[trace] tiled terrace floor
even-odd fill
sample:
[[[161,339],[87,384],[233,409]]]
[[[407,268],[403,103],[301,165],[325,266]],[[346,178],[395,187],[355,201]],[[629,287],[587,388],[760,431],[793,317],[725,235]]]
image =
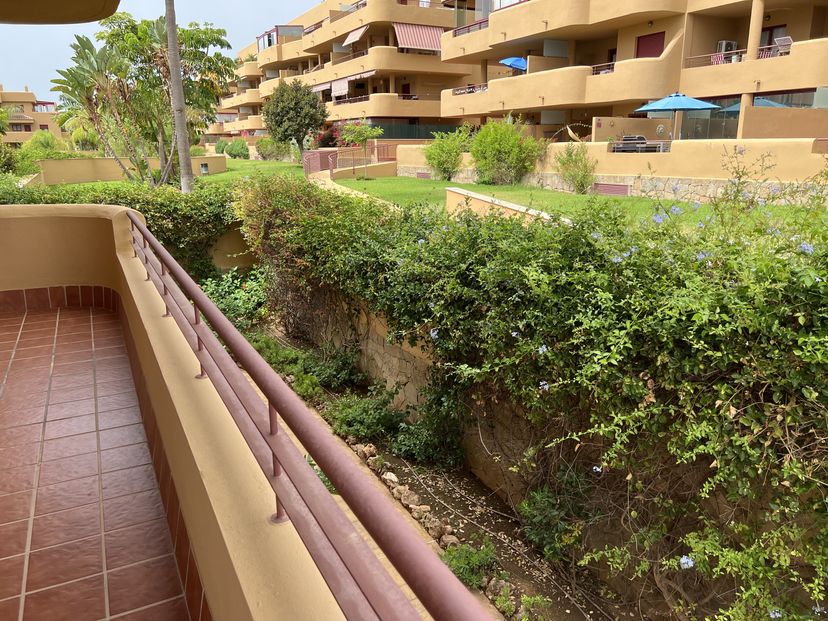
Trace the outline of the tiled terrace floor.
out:
[[[63,309],[18,315],[0,315],[0,621],[80,621],[106,619],[157,621],[188,619],[180,579],[139,412],[120,323],[114,312],[86,309]]]

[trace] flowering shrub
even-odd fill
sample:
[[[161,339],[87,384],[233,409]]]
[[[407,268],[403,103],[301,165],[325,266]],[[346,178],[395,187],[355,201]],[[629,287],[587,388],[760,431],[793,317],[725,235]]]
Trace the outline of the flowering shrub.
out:
[[[828,564],[828,302],[828,228],[824,226],[826,174],[794,189],[753,188],[736,160],[733,181],[701,217],[691,205],[655,204],[653,218],[631,224],[619,206],[597,201],[569,221],[531,221],[463,213],[454,218],[431,208],[392,209],[355,197],[334,195],[293,178],[250,180],[236,204],[249,240],[282,281],[312,288],[322,283],[387,317],[390,338],[426,346],[436,363],[434,392],[453,407],[433,410],[433,416],[460,417],[463,394],[481,404],[490,395],[513,402],[545,435],[543,441],[526,449],[527,460],[509,465],[549,491],[529,498],[524,512],[541,545],[560,555],[563,545],[585,564],[605,566],[659,594],[677,617],[753,621],[766,618],[810,619],[824,605]],[[608,534],[598,546],[580,532],[587,527]],[[559,535],[545,540],[543,521]],[[765,211],[770,203],[783,219]]]
[[[425,148],[425,157],[427,162],[439,179],[450,181],[459,172],[463,153],[468,151],[472,140],[472,127],[468,124],[464,124],[452,132],[434,132],[434,141]]]

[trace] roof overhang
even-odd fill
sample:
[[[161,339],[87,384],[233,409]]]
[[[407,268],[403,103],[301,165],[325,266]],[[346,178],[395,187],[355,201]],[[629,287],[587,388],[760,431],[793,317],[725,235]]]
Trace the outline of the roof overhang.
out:
[[[0,23],[35,24],[66,24],[97,21],[111,15],[117,10],[120,0],[41,0],[37,2],[0,2]]]

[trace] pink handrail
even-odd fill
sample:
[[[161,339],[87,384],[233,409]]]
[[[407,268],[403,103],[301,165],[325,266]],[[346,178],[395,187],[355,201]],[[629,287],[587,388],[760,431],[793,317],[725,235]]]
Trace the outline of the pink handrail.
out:
[[[289,517],[347,619],[411,620],[420,618],[401,589],[397,586],[305,460],[293,442],[279,429],[282,420],[313,458],[395,568],[436,621],[483,621],[491,617],[407,522],[393,504],[314,415],[204,293],[133,212],[129,212],[135,257],[143,261],[148,280],[154,283],[165,303],[165,316],[172,316],[190,343],[200,363],[199,377],[209,377],[228,409],[277,496],[276,522]],[[239,367],[247,372],[267,400],[266,406]]]

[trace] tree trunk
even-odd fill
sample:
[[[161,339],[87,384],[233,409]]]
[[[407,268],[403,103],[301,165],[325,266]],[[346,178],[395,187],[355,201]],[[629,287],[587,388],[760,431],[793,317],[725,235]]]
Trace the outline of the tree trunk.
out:
[[[174,0],[165,0],[166,8],[166,24],[168,44],[168,56],[170,72],[170,86],[173,116],[179,159],[181,186],[182,192],[187,193],[192,191],[194,182],[190,152],[189,136],[185,111],[186,106],[184,95],[183,83]]]

